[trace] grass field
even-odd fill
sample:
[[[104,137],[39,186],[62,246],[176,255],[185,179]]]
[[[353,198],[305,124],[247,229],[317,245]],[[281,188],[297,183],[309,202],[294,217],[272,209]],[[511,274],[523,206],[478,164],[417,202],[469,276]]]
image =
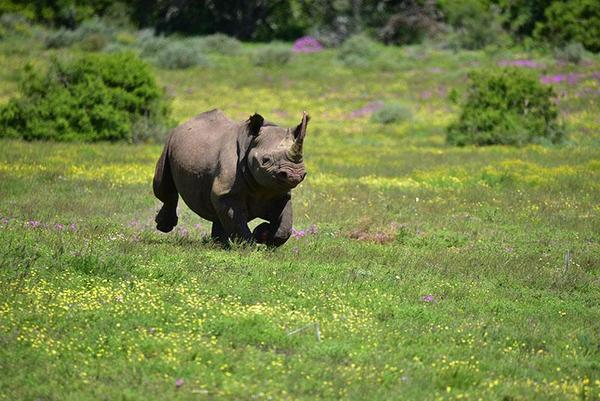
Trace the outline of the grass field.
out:
[[[179,71],[156,70],[157,76],[173,98],[174,117],[178,122],[216,106],[239,120],[256,111],[283,125],[296,125],[303,109],[313,116],[305,144],[308,178],[293,194],[297,236],[275,252],[259,247],[217,248],[206,239],[210,226],[182,205],[178,229],[167,235],[154,231],[153,218],[160,204],[152,197],[151,178],[161,145],[26,143],[0,140],[0,400],[118,400],[161,399],[202,400],[257,399],[446,400],[599,400],[600,390],[600,59],[594,58],[578,66],[560,65],[547,55],[514,51],[501,53],[441,51],[419,46],[387,49],[370,68],[352,69],[337,63],[334,51],[296,56],[284,67],[253,67],[247,55],[214,57],[212,66]],[[467,71],[525,58],[535,58],[540,76],[568,76],[554,79],[561,113],[570,133],[568,143],[558,146],[454,148],[444,145],[445,127],[458,113],[446,98],[451,89],[464,89]],[[42,66],[54,52],[14,50],[5,42],[0,60],[0,102],[14,95],[16,70],[28,60]],[[412,109],[412,120],[381,126],[356,112],[373,101],[400,101]]]

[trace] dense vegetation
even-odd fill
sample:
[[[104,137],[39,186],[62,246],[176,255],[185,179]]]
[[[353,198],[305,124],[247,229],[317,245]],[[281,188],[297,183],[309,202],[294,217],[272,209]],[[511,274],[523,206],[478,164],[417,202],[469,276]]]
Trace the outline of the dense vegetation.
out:
[[[20,83],[20,94],[5,105],[0,106],[0,137],[70,141],[133,140],[136,124],[143,120],[154,126],[166,126],[168,122],[168,106],[163,91],[159,89],[151,72],[146,64],[130,53],[98,54],[90,55],[66,62],[53,59],[45,73],[36,70],[30,65],[26,65]]]
[[[519,42],[532,37],[542,43],[562,46],[570,42],[579,42],[592,51],[600,50],[600,4],[594,0],[523,0],[519,1],[491,0],[430,1],[426,0],[268,0],[233,1],[157,0],[101,1],[81,0],[42,0],[34,2],[23,0],[0,0],[0,14],[19,13],[31,21],[40,22],[50,26],[74,29],[84,21],[96,16],[102,16],[121,25],[133,24],[139,28],[151,27],[160,33],[211,34],[219,32],[245,40],[270,40],[277,39],[292,40],[309,33],[318,37],[326,45],[337,45],[350,36],[365,31],[382,42],[396,44],[419,43],[428,37],[450,38],[453,45],[469,48],[478,48],[490,45],[505,45],[511,41]]]
[[[528,143],[558,143],[563,139],[564,131],[557,120],[559,111],[553,101],[556,96],[552,87],[542,85],[534,73],[513,68],[496,71],[470,73],[470,86],[465,100],[461,105],[461,111],[458,121],[449,126],[447,139],[449,143],[462,146],[467,144],[482,145],[504,144],[509,145],[522,145]]]

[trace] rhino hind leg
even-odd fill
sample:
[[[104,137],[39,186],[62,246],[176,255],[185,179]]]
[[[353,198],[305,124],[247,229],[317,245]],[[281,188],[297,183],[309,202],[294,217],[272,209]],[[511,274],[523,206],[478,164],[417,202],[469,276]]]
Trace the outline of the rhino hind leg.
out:
[[[179,196],[171,173],[166,145],[157,164],[153,184],[154,195],[164,204],[157,214],[155,220],[158,230],[166,233],[171,232],[178,222],[176,210]]]

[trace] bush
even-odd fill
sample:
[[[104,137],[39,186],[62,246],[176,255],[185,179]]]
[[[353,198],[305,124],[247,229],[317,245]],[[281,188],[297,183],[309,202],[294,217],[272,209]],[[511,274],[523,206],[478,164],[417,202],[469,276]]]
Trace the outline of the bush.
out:
[[[382,124],[387,124],[405,121],[411,119],[412,114],[409,108],[404,105],[396,103],[385,103],[383,107],[374,112],[371,117],[371,121]]]
[[[338,57],[346,66],[360,67],[364,67],[369,65],[373,58],[375,58],[377,54],[377,43],[364,35],[354,35],[343,43],[338,52]]]
[[[570,43],[563,47],[555,49],[554,54],[556,59],[561,61],[570,63],[574,64],[578,64],[587,56],[587,52],[583,46],[579,43]]]
[[[0,15],[0,38],[7,36],[10,34],[20,36],[28,37],[32,35],[32,28],[27,18],[20,14],[16,13],[7,13]]]
[[[448,39],[449,45],[454,48],[475,49],[480,49],[492,45],[503,45],[508,44],[509,37],[502,27],[503,21],[499,9],[493,5],[477,0],[462,0],[457,2],[443,2],[442,7],[445,12],[447,21],[450,25],[452,29]]]
[[[234,38],[228,36],[224,34],[218,34],[209,35],[201,38],[201,46],[205,51],[210,52],[227,55],[236,55],[240,53],[242,48],[240,41]]]
[[[84,38],[90,35],[100,35],[105,37],[109,39],[113,38],[116,34],[116,29],[111,25],[104,20],[96,17],[83,21],[76,30],[80,37]]]
[[[63,28],[53,32],[48,33],[45,39],[45,44],[46,48],[57,48],[68,47],[80,42],[81,49],[89,51],[97,51],[101,50],[116,36],[116,30],[104,21],[98,18],[94,18],[84,21],[76,30],[70,30]]]
[[[573,42],[579,42],[587,49],[594,52],[600,52],[600,3],[596,0],[580,0],[576,1],[554,1],[545,11],[546,22],[537,23],[534,34],[538,39],[547,41],[558,46],[563,46],[568,43]]]
[[[208,65],[208,60],[204,54],[200,50],[181,41],[176,41],[169,43],[156,54],[156,62],[159,67],[169,69],[183,69],[198,65]]]
[[[80,38],[77,33],[77,32],[63,28],[56,31],[50,32],[46,35],[44,44],[46,48],[60,48],[72,46],[76,42],[81,39]]]
[[[161,51],[169,45],[170,41],[166,38],[162,36],[155,36],[153,29],[146,29],[139,31],[135,45],[140,49],[141,55],[143,57],[154,57]]]
[[[252,55],[252,64],[259,66],[283,65],[288,63],[291,58],[292,54],[290,47],[284,44],[277,43],[273,43],[266,46],[260,48],[255,51]]]
[[[165,100],[163,91],[158,88],[148,66],[131,53],[95,54],[67,62],[53,60],[46,75],[27,66],[20,84],[21,95],[0,108],[0,137],[22,138],[29,140],[84,141],[121,140],[131,141],[133,124],[143,117],[151,120],[153,124],[162,125],[168,124],[168,106]]]
[[[448,126],[447,141],[451,144],[461,146],[469,144],[480,145],[504,144],[509,145],[522,145],[528,143],[558,143],[564,138],[564,131],[557,121],[558,111],[551,99],[554,95],[552,87],[543,87],[531,72],[519,69],[506,69],[488,72],[474,72],[470,74],[471,84],[458,121]]]
[[[99,51],[105,48],[108,43],[108,39],[104,35],[95,33],[86,36],[81,40],[80,44],[80,48],[86,51]]]
[[[441,30],[440,13],[436,2],[426,1],[423,2],[416,0],[403,1],[398,3],[393,12],[387,12],[378,19],[376,12],[371,23],[377,26],[381,26],[378,30],[378,38],[386,44],[410,44],[419,43],[427,36],[431,36],[437,33]]]

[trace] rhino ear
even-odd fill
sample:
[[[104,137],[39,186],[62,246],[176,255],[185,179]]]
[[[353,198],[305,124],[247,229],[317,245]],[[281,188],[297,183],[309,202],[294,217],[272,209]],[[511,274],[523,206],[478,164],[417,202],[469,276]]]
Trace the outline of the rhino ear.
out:
[[[264,118],[260,115],[256,113],[254,115],[250,116],[247,122],[248,124],[248,130],[251,136],[257,136],[264,122]]]

